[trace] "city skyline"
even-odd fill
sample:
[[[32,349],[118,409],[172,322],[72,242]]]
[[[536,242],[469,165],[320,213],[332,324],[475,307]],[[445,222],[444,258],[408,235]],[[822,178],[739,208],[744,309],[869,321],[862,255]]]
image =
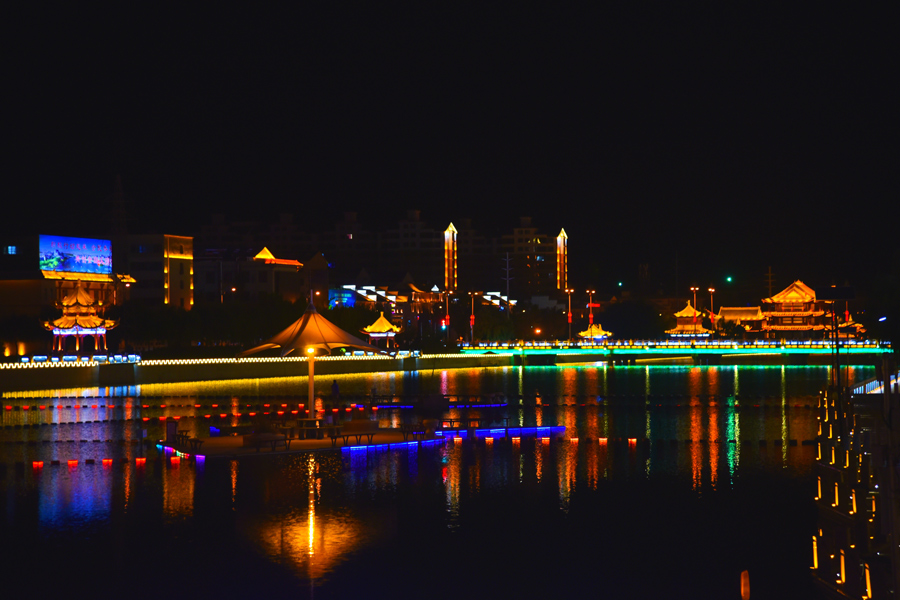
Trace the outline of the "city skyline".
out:
[[[673,273],[676,254],[684,282],[711,283],[731,272],[760,286],[769,265],[782,279],[857,285],[890,266],[892,247],[876,223],[894,218],[889,172],[887,43],[873,15],[781,9],[775,15],[767,11],[555,11],[483,12],[475,18],[436,9],[413,13],[310,13],[276,15],[184,14],[178,21],[150,13],[137,22],[124,13],[22,21],[13,62],[12,175],[7,183],[8,228],[33,233],[102,235],[110,220],[106,208],[121,174],[133,231],[194,235],[214,212],[232,219],[266,219],[288,211],[310,232],[331,226],[348,209],[376,229],[414,208],[436,229],[468,218],[481,231],[501,230],[527,215],[551,235],[561,226],[569,233],[572,280],[634,278],[640,265]],[[850,243],[848,236],[864,234],[866,243]]]

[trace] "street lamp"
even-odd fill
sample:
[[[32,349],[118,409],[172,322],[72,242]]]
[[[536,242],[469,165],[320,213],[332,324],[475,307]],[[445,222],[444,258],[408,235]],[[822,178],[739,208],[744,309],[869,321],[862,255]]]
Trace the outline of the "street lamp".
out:
[[[708,290],[710,294],[710,308],[711,322],[714,329],[716,329],[716,323],[714,313],[713,295],[715,291],[715,288],[709,287]]]
[[[594,293],[596,293],[594,289],[590,289],[586,291],[589,295],[589,326],[592,326],[593,324],[592,301],[592,297]]]
[[[694,328],[693,333],[697,333],[696,329],[697,313],[697,307],[696,294],[699,289],[698,287],[693,286],[689,289],[693,292],[693,308],[694,312],[693,314],[692,321]]]
[[[308,347],[306,351],[308,355],[308,406],[311,411],[311,418],[315,417],[314,375],[315,349],[314,347]]]
[[[474,326],[475,322],[474,309],[474,300],[476,295],[481,293],[476,291],[467,293],[470,295],[471,301],[470,329],[470,345],[474,345]]]
[[[449,346],[450,337],[449,316],[449,297],[453,292],[447,289],[446,294],[446,315],[445,319],[446,327],[446,342]]]
[[[568,288],[564,290],[568,295],[568,311],[567,315],[568,323],[568,342],[571,342],[572,336],[571,331],[572,323],[571,300],[571,295],[575,290]]]

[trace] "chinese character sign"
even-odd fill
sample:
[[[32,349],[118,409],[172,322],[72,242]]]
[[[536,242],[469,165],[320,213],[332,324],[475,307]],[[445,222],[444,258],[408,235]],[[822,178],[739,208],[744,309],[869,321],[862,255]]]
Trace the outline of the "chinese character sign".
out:
[[[112,270],[111,242],[106,240],[40,235],[39,240],[40,270],[46,271],[110,274]]]

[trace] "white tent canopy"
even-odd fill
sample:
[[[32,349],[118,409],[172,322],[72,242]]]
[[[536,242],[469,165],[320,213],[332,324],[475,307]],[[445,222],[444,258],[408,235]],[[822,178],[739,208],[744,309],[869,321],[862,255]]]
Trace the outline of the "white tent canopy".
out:
[[[342,330],[319,314],[316,310],[314,305],[311,301],[301,318],[260,346],[242,352],[237,356],[242,357],[273,348],[281,348],[281,356],[287,356],[295,353],[306,357],[308,348],[314,348],[317,353],[329,353],[334,349],[343,347],[379,353],[384,351]]]

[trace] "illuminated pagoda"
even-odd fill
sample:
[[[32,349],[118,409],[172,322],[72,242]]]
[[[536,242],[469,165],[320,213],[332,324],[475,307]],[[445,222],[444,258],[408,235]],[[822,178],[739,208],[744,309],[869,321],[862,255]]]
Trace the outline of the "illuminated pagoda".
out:
[[[594,342],[604,340],[612,336],[613,332],[605,331],[600,324],[591,324],[588,329],[588,330],[578,333],[578,336]]]
[[[98,307],[93,299],[81,286],[79,281],[74,290],[65,297],[60,304],[64,314],[54,321],[42,323],[46,330],[53,332],[54,338],[53,351],[65,351],[66,339],[71,336],[75,337],[76,344],[75,351],[79,351],[81,347],[81,338],[92,335],[94,339],[94,351],[106,351],[106,331],[118,326],[118,321],[105,319],[98,314]],[[99,308],[102,310],[102,301]]]
[[[817,301],[815,292],[801,281],[797,280],[781,292],[771,297],[761,300],[768,307],[762,311],[766,321],[764,328],[768,336],[772,334],[785,335],[802,335],[823,331],[831,316],[830,311],[826,311],[825,301]]]
[[[688,300],[685,308],[673,315],[676,317],[676,327],[665,332],[672,337],[706,337],[713,332],[707,329],[702,326],[702,320],[703,314],[695,309]]]
[[[395,335],[401,331],[400,327],[394,325],[385,317],[381,311],[379,318],[372,324],[361,330],[368,335],[368,340],[371,344],[373,340],[386,339],[387,347],[392,348]]]

